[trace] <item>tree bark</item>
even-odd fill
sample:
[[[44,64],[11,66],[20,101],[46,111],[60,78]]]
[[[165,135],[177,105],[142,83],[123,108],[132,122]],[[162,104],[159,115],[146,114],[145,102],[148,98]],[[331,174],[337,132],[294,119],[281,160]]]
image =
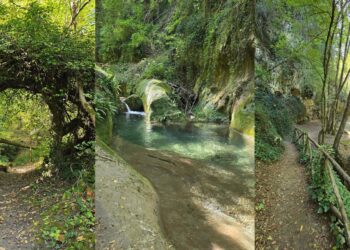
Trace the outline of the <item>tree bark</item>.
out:
[[[334,28],[333,30],[335,15],[336,5],[335,0],[332,0],[332,7],[331,18],[327,34],[327,36],[325,44],[323,62],[323,70],[324,76],[323,74],[322,95],[321,93],[322,98],[321,107],[321,117],[322,127],[318,137],[319,143],[322,144],[324,143],[324,138],[326,130],[326,122],[327,108],[326,104],[327,100],[326,87],[328,79],[328,75],[329,65],[331,54],[331,46],[333,42],[334,32]]]
[[[77,87],[79,95],[79,99],[84,109],[88,114],[92,122],[94,127],[95,127],[96,123],[95,116],[95,111],[88,102],[85,97],[83,88],[82,84],[78,83],[77,82]]]
[[[333,144],[333,147],[337,152],[338,150],[341,138],[344,132],[345,126],[349,115],[350,109],[350,92],[349,92],[347,100],[346,107],[344,111],[340,125],[338,130]]]

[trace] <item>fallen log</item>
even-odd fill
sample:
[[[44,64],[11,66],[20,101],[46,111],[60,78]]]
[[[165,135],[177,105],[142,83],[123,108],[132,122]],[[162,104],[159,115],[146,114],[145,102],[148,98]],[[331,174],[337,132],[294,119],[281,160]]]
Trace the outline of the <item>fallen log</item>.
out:
[[[0,144],[5,144],[19,147],[31,149],[31,148],[34,149],[37,147],[35,146],[26,145],[21,143],[11,141],[6,139],[0,138]]]

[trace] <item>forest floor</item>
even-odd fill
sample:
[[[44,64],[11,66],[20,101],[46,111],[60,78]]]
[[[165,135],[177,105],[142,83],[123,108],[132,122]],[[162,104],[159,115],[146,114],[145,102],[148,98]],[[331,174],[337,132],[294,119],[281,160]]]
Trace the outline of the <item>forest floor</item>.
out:
[[[48,207],[52,205],[54,201],[51,198],[51,194],[57,194],[63,192],[65,185],[61,182],[55,182],[55,185],[46,185],[42,183],[38,184],[36,183],[41,175],[36,171],[33,171],[21,174],[0,172],[0,250],[8,250],[37,249],[37,238],[35,230],[35,222],[40,218],[40,214]]]
[[[249,184],[253,175],[247,172],[227,174],[209,168],[203,167],[203,163],[168,152],[157,151],[148,149],[120,140],[118,146],[119,152],[124,159],[151,182],[159,198],[160,225],[166,236],[176,249],[198,249],[202,250],[223,249],[254,249],[254,190],[254,185]]]
[[[289,142],[285,142],[285,151],[280,160],[272,164],[264,164],[257,161],[256,172],[256,205],[257,209],[256,222],[256,249],[331,249],[333,245],[333,239],[331,234],[329,217],[317,213],[317,204],[312,200],[308,193],[308,175],[304,166],[298,163],[299,154],[295,146]]]

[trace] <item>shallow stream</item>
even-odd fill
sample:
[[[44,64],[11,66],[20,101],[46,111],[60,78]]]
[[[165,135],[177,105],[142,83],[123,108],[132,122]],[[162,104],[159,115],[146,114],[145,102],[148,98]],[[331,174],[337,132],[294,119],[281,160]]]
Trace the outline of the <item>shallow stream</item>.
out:
[[[176,249],[254,249],[254,164],[253,159],[254,147],[252,139],[234,131],[229,131],[225,125],[198,123],[164,125],[146,123],[143,116],[129,115],[124,115],[117,118],[114,133],[113,146],[126,161],[140,173],[151,181],[159,197],[160,217],[160,222],[166,236]]]

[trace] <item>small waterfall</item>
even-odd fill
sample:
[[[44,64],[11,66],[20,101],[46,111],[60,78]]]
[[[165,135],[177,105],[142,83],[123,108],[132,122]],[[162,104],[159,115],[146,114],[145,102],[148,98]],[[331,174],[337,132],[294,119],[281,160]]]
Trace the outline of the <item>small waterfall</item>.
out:
[[[127,112],[130,113],[131,111],[130,107],[128,105],[124,100],[123,102],[125,105],[127,109]]]
[[[129,115],[131,114],[136,115],[140,115],[144,116],[145,114],[145,112],[136,111],[132,111],[128,105],[125,101],[127,99],[123,98],[120,98],[121,102],[124,103],[127,109],[127,110],[126,114]]]

